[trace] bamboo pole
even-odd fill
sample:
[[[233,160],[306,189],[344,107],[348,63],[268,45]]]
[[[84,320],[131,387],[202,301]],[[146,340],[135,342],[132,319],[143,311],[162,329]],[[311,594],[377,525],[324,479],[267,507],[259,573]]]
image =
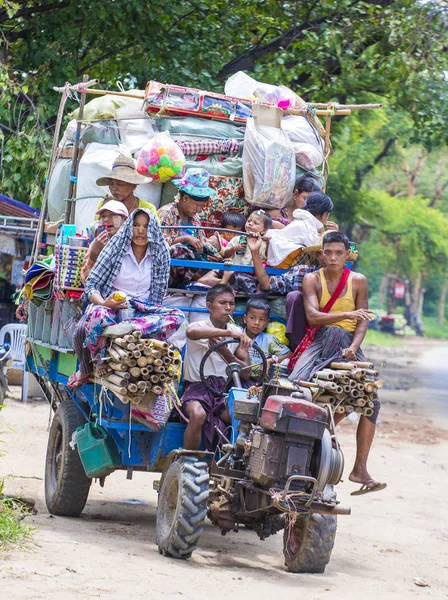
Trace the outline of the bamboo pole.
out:
[[[374,109],[378,109],[382,108],[383,104],[348,104],[348,105],[336,103],[324,103],[312,102],[307,105],[316,108],[327,108],[330,106],[334,107],[335,110],[355,110]]]
[[[75,192],[76,188],[78,168],[78,151],[79,147],[82,123],[81,122],[83,116],[86,99],[86,95],[87,87],[81,94],[81,97],[79,109],[77,126],[74,143],[69,187],[66,205],[65,223],[69,224],[73,223],[75,210],[73,198],[77,195]],[[87,75],[83,75],[83,82],[85,85],[89,81]]]

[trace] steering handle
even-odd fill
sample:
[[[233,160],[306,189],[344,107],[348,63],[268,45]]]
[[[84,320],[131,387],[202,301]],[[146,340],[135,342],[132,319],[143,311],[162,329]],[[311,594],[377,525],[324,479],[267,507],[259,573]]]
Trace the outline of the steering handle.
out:
[[[231,344],[239,344],[236,340],[232,338],[221,341],[208,349],[202,359],[199,367],[199,371],[201,382],[206,388],[210,392],[215,396],[222,396],[223,394],[222,390],[218,390],[211,385],[207,380],[204,374],[204,368],[206,362],[212,353],[217,351],[222,347]],[[268,365],[266,356],[262,349],[255,343],[253,343],[252,347],[259,355],[262,361],[262,369],[260,374],[256,380],[256,385],[261,385],[265,378],[266,377]],[[236,363],[232,363],[233,368]],[[240,367],[240,371],[245,367]],[[245,368],[250,368],[249,366]]]

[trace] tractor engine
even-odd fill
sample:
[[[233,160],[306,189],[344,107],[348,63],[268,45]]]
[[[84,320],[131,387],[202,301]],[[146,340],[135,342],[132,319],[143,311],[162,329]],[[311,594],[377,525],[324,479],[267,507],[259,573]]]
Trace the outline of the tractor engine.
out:
[[[328,414],[326,410],[300,397],[275,394],[267,397],[259,417],[256,411],[256,400],[248,399],[240,399],[235,402],[235,417],[241,420],[240,427],[240,434],[244,439],[237,440],[237,445],[244,443],[245,452],[243,457],[246,475],[254,482],[263,488],[278,487],[282,488],[290,476],[297,476],[290,490],[305,490],[309,484],[306,479],[300,480],[300,476],[314,478],[318,482],[317,491],[322,492],[326,484],[336,484],[341,478],[343,466],[343,457],[341,451],[333,448],[330,434],[327,428]]]

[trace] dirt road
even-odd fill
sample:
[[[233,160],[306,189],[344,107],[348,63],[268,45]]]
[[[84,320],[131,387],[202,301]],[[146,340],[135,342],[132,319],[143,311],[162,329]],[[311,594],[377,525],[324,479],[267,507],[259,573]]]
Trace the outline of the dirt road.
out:
[[[323,575],[295,575],[284,572],[281,534],[262,542],[248,529],[224,537],[208,523],[198,549],[189,561],[182,562],[160,556],[155,545],[155,517],[157,497],[152,488],[153,475],[138,473],[129,482],[122,471],[107,478],[105,489],[93,484],[86,509],[80,519],[72,519],[49,516],[43,500],[43,472],[49,410],[43,402],[24,405],[10,398],[1,416],[0,439],[5,440],[8,454],[0,460],[0,478],[6,476],[6,491],[35,497],[39,513],[29,519],[36,528],[34,540],[26,549],[15,549],[0,556],[0,598],[7,600],[72,600],[96,598],[139,600],[181,598],[188,600],[241,598],[262,600],[275,598],[340,599],[448,598],[447,516],[446,512],[448,436],[447,426],[448,344],[411,340],[406,347],[367,352],[377,363],[384,354],[388,363],[383,373],[386,384],[382,394],[383,409],[370,465],[372,474],[388,483],[388,488],[381,493],[355,498],[349,497],[355,486],[348,481],[348,467],[353,462],[355,424],[348,422],[342,426],[341,439],[347,462],[346,479],[339,487],[339,498],[344,505],[352,505],[352,516],[339,517],[336,543],[331,562]]]

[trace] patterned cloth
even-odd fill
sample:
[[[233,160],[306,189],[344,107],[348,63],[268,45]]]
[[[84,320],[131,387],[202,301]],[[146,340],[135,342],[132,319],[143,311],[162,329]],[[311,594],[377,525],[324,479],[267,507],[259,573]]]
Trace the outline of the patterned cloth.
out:
[[[342,357],[342,350],[349,347],[353,340],[353,334],[339,327],[327,326],[322,327],[318,330],[312,343],[299,358],[289,378],[295,380],[311,381],[316,372],[326,367],[333,361],[346,362],[348,360]],[[380,401],[374,401],[373,416],[367,417],[372,423],[376,423],[380,407]],[[366,359],[364,354],[360,348],[356,354],[356,360],[364,362]]]
[[[182,244],[178,243],[170,246],[170,256],[174,259],[205,261],[209,261],[216,256],[221,260],[218,250],[209,243],[204,244],[202,253],[197,252],[188,244]],[[174,288],[185,287],[185,285],[191,282],[196,275],[202,276],[207,273],[210,269],[197,269],[186,266],[171,266],[170,270],[169,287]]]
[[[128,301],[131,307],[136,311],[132,322],[135,328],[141,331],[144,338],[155,338],[161,340],[165,340],[175,333],[182,323],[185,317],[181,311],[175,308],[171,309],[132,299]],[[103,306],[91,305],[83,324],[85,335],[83,346],[89,350],[93,359],[97,360],[104,357],[107,338],[102,335],[105,328],[116,324],[116,311]]]
[[[177,203],[173,202],[160,208],[158,212],[161,226],[179,226],[184,225],[188,229],[188,225],[193,226],[201,226],[201,221],[197,215],[190,216],[190,223],[187,225],[183,224],[179,213]],[[173,245],[176,238],[183,235],[181,230],[171,229],[163,229],[163,235],[169,246]],[[192,234],[203,242],[206,242],[206,237],[204,231],[200,229],[201,230],[193,230]]]
[[[285,345],[279,341],[277,337],[266,332],[262,332],[253,339],[253,342],[257,344],[265,354],[267,359],[271,358],[273,356],[281,357],[289,353],[290,349]],[[251,347],[248,351],[251,363],[255,366],[252,367],[252,377],[257,378],[260,374],[261,370],[260,366],[262,362],[260,355]],[[245,333],[248,331],[244,328]]]
[[[181,149],[185,156],[220,154],[236,155],[239,151],[239,144],[238,140],[234,139],[221,140],[203,139],[193,140],[177,139],[176,143]]]
[[[246,207],[242,177],[217,176],[211,175],[209,181],[209,186],[216,191],[216,194],[198,215],[199,219],[203,222],[211,226],[220,227],[222,213],[227,211],[238,212],[243,212]]]
[[[270,277],[270,292],[285,295],[292,291],[301,290],[302,286],[303,277],[307,274],[319,269],[319,267],[306,265],[300,265],[294,267],[287,272],[281,275],[275,275]]]
[[[94,266],[95,262],[90,258],[91,256],[91,245],[90,245],[84,257],[83,263],[81,267],[80,273],[80,277],[82,282],[85,283],[90,273]]]
[[[167,289],[170,263],[169,249],[164,239],[156,219],[149,209],[138,209],[132,213],[119,230],[102,250],[85,284],[84,299],[88,300],[94,291],[99,292],[103,298],[108,297],[112,290],[117,276],[122,266],[123,260],[131,245],[133,233],[133,225],[134,217],[137,211],[145,212],[149,217],[149,222],[147,230],[148,239],[152,262],[151,284],[149,290],[148,302],[155,304],[161,304]]]

